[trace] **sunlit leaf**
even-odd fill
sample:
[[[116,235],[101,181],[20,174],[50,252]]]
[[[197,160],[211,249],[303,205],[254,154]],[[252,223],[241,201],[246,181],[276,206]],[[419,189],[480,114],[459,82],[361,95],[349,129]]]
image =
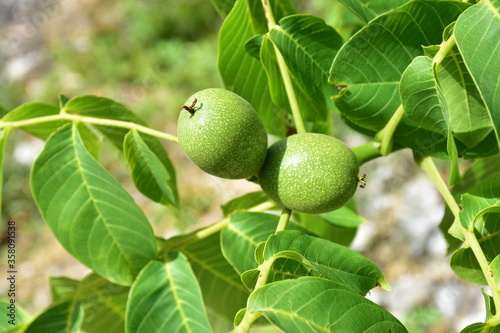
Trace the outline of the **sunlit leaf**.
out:
[[[154,332],[212,332],[203,304],[200,288],[186,258],[180,253],[169,253],[169,261],[165,262],[154,260],[144,267],[132,286],[130,293],[130,299],[127,306],[126,332],[143,332],[147,333]]]
[[[495,258],[490,264],[490,270],[498,290],[500,290],[500,254],[495,257]]]
[[[443,30],[461,14],[469,5],[464,3],[453,1],[426,1],[416,0],[375,18],[353,36],[338,53],[333,63],[329,80],[334,85],[346,86],[334,100],[337,107],[351,124],[373,134],[381,130],[387,123],[401,103],[398,91],[399,82],[404,71],[415,57],[423,55],[422,46],[440,44]],[[446,136],[424,130],[408,118],[403,117],[395,134],[396,142],[429,154],[446,154]]]
[[[129,296],[129,287],[117,285],[95,274],[90,274],[81,281],[78,287],[78,298],[85,314],[84,320],[81,328],[87,332],[123,333],[125,325],[125,314],[126,306]]]
[[[229,224],[221,233],[221,248],[225,257],[239,274],[251,269],[255,269],[258,265],[254,255],[259,244],[267,240],[270,235],[274,233],[278,225],[279,216],[271,214],[247,212],[240,212],[231,216]],[[289,230],[305,230],[295,223],[290,222],[288,226]],[[282,266],[280,272],[284,273],[289,270]]]
[[[322,106],[323,110],[315,110],[311,107],[301,110],[305,119],[323,120],[327,118],[326,110],[334,108],[329,96],[336,94],[337,89],[328,83],[328,73],[333,59],[344,42],[338,33],[323,20],[315,16],[309,15],[291,15],[280,20],[279,25],[274,27],[270,32],[271,40],[278,48],[283,56],[289,70],[302,94],[309,97],[313,101]]]
[[[211,0],[215,8],[219,13],[220,15],[224,17],[225,16],[230,12],[234,4],[235,0]]]
[[[24,331],[26,333],[43,333],[50,332],[73,333],[77,333],[79,330],[83,320],[84,313],[79,303],[72,300],[71,301],[55,304],[46,309],[34,319]]]
[[[172,172],[173,168],[165,152],[163,163],[159,158],[150,148],[139,133],[135,130],[131,130],[126,136],[124,140],[124,146],[123,150],[131,173],[132,178],[137,187],[140,191],[151,199],[155,201],[166,205],[169,204],[177,205],[178,201],[178,196],[175,176]],[[166,165],[170,166],[167,169]]]
[[[316,332],[407,332],[404,326],[386,310],[336,282],[314,277],[304,277],[296,280],[289,280],[272,283],[258,289],[250,296],[247,311],[259,312],[282,330],[286,332],[299,332],[303,333]]]
[[[241,281],[239,276],[233,268],[226,260],[221,252],[220,243],[220,232],[182,248],[181,251],[186,255],[199,282],[205,303],[213,310],[217,313],[226,317],[232,319],[238,310],[244,307],[249,293]]]
[[[75,126],[65,126],[53,134],[47,141],[43,150],[34,163],[31,176],[31,185],[34,199],[42,216],[58,240],[72,255],[97,273],[118,284],[130,285],[137,274],[147,262],[156,256],[156,244],[152,229],[143,213],[131,197],[115,179],[97,162],[87,152]]]
[[[338,0],[343,4],[362,19],[366,22],[370,21],[378,15],[396,7],[405,3],[410,0],[353,0]]]
[[[111,99],[107,98],[90,95],[85,95],[71,98],[65,105],[65,112],[78,114],[84,116],[122,121],[134,123],[141,125],[146,125],[145,122],[123,105]],[[95,127],[101,131],[119,150],[122,150],[124,137],[128,133],[129,129],[113,126],[94,125]]]
[[[371,289],[378,286],[389,289],[388,283],[384,281],[383,275],[375,264],[358,253],[348,248],[321,238],[310,236],[299,231],[283,231],[271,236],[267,240],[264,252],[264,259],[269,260],[280,258],[285,258],[295,260],[308,267],[312,268],[323,276],[331,280],[341,284],[352,291],[364,295]]]
[[[258,191],[254,192],[248,193],[233,199],[229,201],[222,205],[222,209],[225,217],[232,213],[235,212],[249,209],[265,202],[269,201],[269,197],[262,191]]]
[[[34,102],[30,103],[24,104],[6,114],[1,120],[7,122],[19,121],[57,115],[60,111],[59,107],[54,105],[45,103]],[[19,127],[29,133],[42,139],[46,139],[58,128],[68,122],[67,121],[59,120],[55,120],[53,121],[40,123]]]
[[[4,300],[0,300],[0,313],[2,320],[0,320],[0,333],[12,332],[16,332],[11,330],[20,327],[29,321],[29,316],[22,306],[16,302],[15,303],[16,299],[12,298],[15,301],[12,304],[10,299]]]
[[[259,60],[246,52],[245,44],[251,37],[267,33],[267,25],[262,6],[260,1],[251,1],[237,0],[233,8],[225,20],[219,32],[219,49],[218,68],[226,88],[238,94],[251,103],[260,115],[269,133],[283,136],[285,132],[283,109],[278,108],[272,103],[269,91],[267,77]],[[294,13],[294,9],[288,0],[274,0],[270,2],[276,21],[286,15]]]
[[[5,154],[5,149],[11,129],[9,128],[5,128],[7,129],[1,129],[0,132],[0,214],[2,210],[3,194],[3,169]]]
[[[80,281],[72,279],[65,277],[51,277],[49,278],[52,300],[52,302],[55,303],[65,299],[74,297],[77,291]]]
[[[458,47],[467,67],[485,102],[497,132],[497,144],[500,128],[500,117],[498,111],[500,108],[500,82],[498,74],[500,71],[500,40],[498,37],[500,33],[500,0],[486,0],[471,7],[464,12],[458,19],[455,26],[455,36]]]
[[[479,214],[473,226],[474,228],[475,235],[487,260],[489,261],[493,261],[500,251],[500,214],[496,213],[487,213],[485,214]],[[475,256],[471,248],[465,247],[457,251],[452,255],[450,264],[455,273],[461,278],[470,282],[478,284],[486,284],[486,280]],[[469,201],[464,208],[470,210],[471,201]],[[499,209],[494,207],[484,209]],[[475,204],[479,203],[477,200]]]

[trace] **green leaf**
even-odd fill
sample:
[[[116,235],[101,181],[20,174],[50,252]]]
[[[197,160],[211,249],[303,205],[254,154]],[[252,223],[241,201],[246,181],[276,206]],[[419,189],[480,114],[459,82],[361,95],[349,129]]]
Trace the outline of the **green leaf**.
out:
[[[223,17],[225,17],[231,10],[235,2],[235,0],[211,0],[212,3],[219,14]]]
[[[131,197],[115,179],[97,162],[87,152],[75,125],[63,127],[52,135],[47,141],[44,148],[33,165],[31,176],[31,186],[34,199],[41,214],[58,240],[68,252],[97,273],[117,284],[130,285],[143,266],[156,256],[156,244],[152,229],[143,213]]]
[[[295,280],[287,280],[268,284],[252,293],[249,299],[247,311],[252,311],[260,313],[285,332],[299,332],[303,333],[318,332],[407,332],[403,325],[385,309],[355,293],[338,283],[315,277],[305,277]]]
[[[55,115],[59,114],[60,110],[58,106],[44,103],[35,102],[33,103],[28,103],[20,106],[6,114],[1,120],[7,122],[19,121]],[[59,120],[46,122],[19,127],[22,129],[35,136],[45,140],[58,128],[67,123],[67,121]]]
[[[498,111],[500,108],[500,82],[497,77],[500,72],[500,41],[498,37],[500,34],[500,0],[486,0],[467,9],[458,19],[455,26],[455,34],[456,42],[465,63],[483,99],[486,104],[497,133],[497,143],[499,143],[500,117]]]
[[[83,143],[85,147],[94,159],[98,160],[100,155],[101,147],[101,142],[99,137],[95,134],[93,130],[89,128],[86,124],[82,123],[76,123],[79,132]]]
[[[441,91],[448,107],[449,113],[449,122],[454,136],[468,147],[472,148],[478,145],[492,130],[492,123],[486,107],[476,86],[464,63],[462,57],[455,46],[443,60],[438,69],[437,77]]]
[[[238,310],[245,306],[249,293],[241,281],[240,277],[226,260],[221,252],[220,243],[220,233],[216,233],[195,243],[182,248],[181,251],[186,255],[199,282],[205,303],[213,310],[217,313],[230,319],[232,319]]]
[[[356,208],[353,201],[350,201],[347,205],[340,208],[334,211],[321,214],[319,214],[320,217],[328,222],[333,225],[340,226],[348,228],[353,228],[357,227],[363,223],[366,222],[366,218],[361,216],[356,213]]]
[[[181,253],[170,253],[168,262],[164,262],[155,260],[146,265],[137,278],[130,291],[130,299],[127,306],[126,332],[196,332],[212,332],[203,304],[200,288],[187,260]]]
[[[90,274],[81,281],[74,280],[63,277],[50,277],[50,283],[53,303],[67,301],[71,300],[78,301],[85,314],[82,325],[82,329],[86,332],[96,332],[123,333],[125,328],[125,311],[130,288],[117,285],[110,282],[95,274]]]
[[[256,268],[258,266],[254,256],[255,250],[260,243],[265,241],[269,236],[275,232],[279,220],[279,216],[270,214],[260,213],[253,213],[241,212],[231,216],[229,226],[221,232],[221,246],[222,252],[229,263],[233,266],[237,273],[241,275],[245,271]]]
[[[59,94],[58,97],[59,103],[59,107],[62,109],[69,100],[69,98],[63,94]]]
[[[128,300],[130,288],[114,284],[96,274],[92,273],[84,278],[79,285],[77,297],[84,310],[85,315],[82,329],[87,332],[123,333],[125,325],[125,315],[126,305]]]
[[[500,252],[500,214],[496,213],[489,213],[481,216],[474,225],[475,231],[475,235],[487,260],[491,262]],[[452,255],[450,264],[455,273],[461,278],[470,282],[478,284],[486,284],[486,280],[474,254],[470,248],[462,248]]]
[[[500,211],[500,203],[498,199],[500,196],[500,172],[497,172],[484,180],[477,186],[472,189],[462,197],[462,205],[463,209],[459,215],[462,226],[469,230],[473,230],[474,227],[477,221],[487,213]]]
[[[84,95],[70,99],[65,105],[64,112],[78,114],[84,116],[122,121],[135,123],[141,125],[146,126],[146,123],[123,105],[110,99],[91,95]],[[100,131],[120,150],[122,150],[124,137],[125,137],[129,130],[125,128],[111,126],[93,125]]]
[[[3,195],[3,168],[5,153],[5,149],[8,138],[10,134],[11,128],[6,128],[1,130],[0,131],[0,213],[2,212],[1,207],[2,209]]]
[[[24,333],[44,333],[49,332],[74,333],[78,332],[82,323],[84,314],[83,310],[78,302],[69,301],[53,305],[46,309],[33,320],[26,329]]]
[[[494,260],[490,263],[490,270],[498,290],[500,290],[500,255],[497,255]]]
[[[300,221],[303,226],[310,232],[317,236],[336,243],[341,245],[348,246],[352,241],[356,235],[357,227],[345,227],[332,224],[330,222],[318,215],[300,214]]]
[[[478,185],[491,175],[500,170],[500,155],[490,157],[476,160],[472,163],[464,174],[460,182],[453,187],[451,192],[456,200],[460,200],[462,195]],[[460,220],[455,218],[455,217],[447,207],[445,213],[445,214],[440,224],[440,227],[449,245],[448,253],[450,253],[458,248],[461,244],[463,240],[463,235],[461,235],[461,229]],[[455,230],[459,231],[458,235]]]
[[[262,191],[258,191],[254,192],[248,193],[233,199],[229,201],[222,205],[223,213],[225,217],[232,213],[239,211],[247,210],[263,203],[269,201],[269,197]]]
[[[481,289],[481,292],[485,301],[486,313],[486,321],[489,321],[495,314],[495,308],[494,299],[483,289]]]
[[[352,291],[364,295],[371,289],[378,286],[389,289],[388,283],[384,281],[383,275],[375,264],[366,258],[351,249],[323,239],[307,235],[299,231],[283,231],[271,236],[270,236],[266,243],[264,254],[265,260],[271,260],[279,258],[286,258],[299,261],[304,265],[313,269],[325,277],[331,280],[341,284]]]
[[[227,260],[240,275],[249,270],[257,268],[258,262],[255,257],[257,248],[262,243],[266,241],[270,235],[274,233],[278,225],[279,216],[272,214],[249,212],[240,212],[231,216],[230,221],[226,229],[221,232],[221,246],[222,252]],[[275,271],[280,273],[291,272],[296,272],[296,268],[297,264],[293,264],[294,267],[283,267]],[[288,228],[292,230],[305,230],[295,223],[290,222]],[[245,286],[249,286],[245,281]]]
[[[260,59],[260,52],[264,37],[263,35],[256,35],[252,37],[245,43],[245,48],[246,52],[252,56],[257,59]]]
[[[432,59],[424,56],[417,56],[406,69],[401,78],[399,89],[403,107],[406,115],[420,126],[428,130],[447,135],[448,131],[448,108],[446,102],[442,96],[434,72]]]
[[[14,302],[13,304],[11,300],[0,300],[0,314],[2,319],[0,321],[0,333],[8,332],[12,332],[11,329],[20,326],[29,321],[29,316],[26,312],[18,303]]]
[[[77,291],[80,281],[72,279],[65,277],[50,277],[49,280],[51,292],[52,300],[53,303],[56,303],[67,298],[73,297]]]
[[[278,60],[274,44],[270,40],[269,35],[265,35],[260,52],[260,58],[268,79],[269,85],[269,90],[274,104],[285,110],[287,116],[281,121],[287,128],[287,135],[294,129],[295,125],[294,123],[287,92],[285,88],[282,74],[278,64]],[[331,134],[331,129],[326,118],[328,112],[325,106],[321,104],[321,101],[316,101],[310,98],[303,89],[299,87],[296,80],[292,80],[292,84],[298,105],[307,130],[311,132]]]
[[[428,1],[416,0],[375,18],[353,36],[341,49],[337,54],[331,68],[329,82],[337,86],[346,86],[333,100],[340,111],[353,126],[373,135],[384,127],[401,103],[398,88],[402,74],[415,57],[423,55],[422,46],[440,44],[443,30],[461,14],[469,5],[464,3],[453,1]],[[395,134],[396,142],[420,151],[438,156],[446,154],[446,137],[423,129],[405,116],[401,121]]]
[[[277,135],[284,136],[286,130],[284,126],[284,112],[275,106],[272,102],[264,69],[259,60],[248,53],[245,48],[245,44],[251,37],[267,33],[267,25],[262,6],[260,1],[253,1],[237,0],[233,8],[225,20],[219,32],[219,47],[218,68],[226,88],[238,94],[251,103],[260,115],[269,133]],[[294,10],[289,0],[274,0],[270,2],[276,21],[286,15],[293,14]]]
[[[500,333],[500,326],[491,327],[490,325],[483,323],[474,323],[461,330],[460,333],[486,333],[484,332],[491,333]]]
[[[407,0],[348,0],[340,0],[341,3],[348,8],[366,22],[370,21],[378,15],[403,4],[409,1]]]
[[[169,204],[178,205],[178,196],[175,175],[171,173],[173,169],[170,161],[166,155],[163,156],[167,158],[168,163],[163,163],[142,138],[143,135],[138,133],[136,130],[131,130],[126,136],[124,140],[124,146],[123,150],[134,182],[140,191],[152,200],[167,205]],[[166,164],[169,166],[167,169]]]
[[[365,217],[359,216],[356,212],[354,201],[350,201],[347,205],[337,210],[319,215],[299,214],[300,222],[307,230],[320,237],[348,247],[356,235],[357,227],[366,221]]]
[[[318,110],[310,107],[301,109],[304,118],[310,120],[320,119],[326,120],[328,115],[327,110],[333,108],[330,96],[337,93],[337,89],[328,83],[328,73],[333,59],[343,44],[341,36],[322,19],[311,15],[291,15],[280,20],[279,25],[270,30],[271,41],[277,46],[284,58],[288,68],[302,94],[323,107]]]

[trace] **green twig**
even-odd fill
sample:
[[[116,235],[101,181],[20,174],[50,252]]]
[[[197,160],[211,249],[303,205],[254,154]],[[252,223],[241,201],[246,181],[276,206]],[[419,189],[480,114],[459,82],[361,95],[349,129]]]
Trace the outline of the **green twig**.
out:
[[[436,69],[439,66],[446,56],[452,49],[456,44],[456,42],[454,34],[452,34],[450,38],[446,41],[441,44],[440,47],[439,51],[437,52],[433,58],[433,62]]]
[[[404,114],[404,110],[402,104],[400,104],[396,111],[391,118],[384,128],[376,135],[376,139],[381,143],[381,155],[386,156],[392,152],[393,144],[394,141],[393,138],[394,133],[402,118]]]
[[[430,156],[426,156],[417,161],[417,162],[430,178],[435,185],[455,217],[458,218],[460,210],[460,207],[452,195],[446,183],[441,176],[434,162]]]
[[[371,141],[356,147],[352,148],[352,150],[354,153],[360,165],[361,165],[369,161],[382,156],[381,149],[381,144],[375,141]]]
[[[284,59],[277,46],[273,42],[273,46],[275,51],[278,64],[280,71],[284,84],[287,95],[294,120],[295,126],[298,133],[306,133],[307,131],[305,127],[303,119],[300,110],[295,92],[290,74],[288,68]],[[269,30],[272,30],[274,28],[280,28],[277,25],[272,12],[271,6],[267,0],[262,0],[262,4],[266,18]]]
[[[291,214],[291,210],[285,207],[284,209],[283,207],[282,213],[280,217],[278,225],[276,230],[275,233],[286,230],[286,227],[289,221]]]
[[[171,242],[167,242],[164,246],[160,251],[160,254],[173,251],[189,245],[196,242],[200,240],[208,237],[226,228],[230,221],[230,217],[226,217],[226,218],[214,223],[207,227],[194,232],[191,234],[173,241]],[[261,212],[273,208],[276,204],[270,201],[265,202],[260,204],[246,210],[244,211],[251,212]]]
[[[0,128],[4,128],[8,127],[15,128],[23,127],[38,124],[49,122],[65,120],[76,121],[96,125],[117,127],[129,129],[134,129],[139,132],[174,142],[179,142],[176,136],[159,131],[131,122],[101,118],[97,118],[65,113],[64,112],[59,114],[15,121],[0,121]]]

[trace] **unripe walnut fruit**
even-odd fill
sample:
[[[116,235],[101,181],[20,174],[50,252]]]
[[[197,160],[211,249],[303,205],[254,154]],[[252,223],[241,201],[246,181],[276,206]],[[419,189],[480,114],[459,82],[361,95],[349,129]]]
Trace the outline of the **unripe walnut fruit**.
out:
[[[267,147],[267,133],[259,116],[251,104],[233,92],[219,88],[209,88],[199,91],[188,98],[185,104],[181,109],[178,121],[178,139],[181,147],[190,160],[207,173],[223,178],[234,179],[246,178],[256,174],[262,165],[265,158]]]
[[[358,184],[359,163],[352,150],[341,141],[331,136],[311,133],[293,135],[275,143],[269,147],[266,159],[258,175],[260,185],[266,194],[275,201],[294,211],[312,214],[323,213],[337,209],[343,206],[351,199],[355,192]]]

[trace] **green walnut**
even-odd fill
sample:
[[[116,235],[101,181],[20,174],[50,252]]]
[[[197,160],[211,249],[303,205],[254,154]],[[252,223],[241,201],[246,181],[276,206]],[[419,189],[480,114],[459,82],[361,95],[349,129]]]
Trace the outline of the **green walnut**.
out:
[[[267,134],[264,126],[259,116],[251,104],[233,92],[219,88],[207,88],[192,95],[181,108],[178,123],[178,138],[181,148],[190,160],[207,173],[223,178],[234,179],[246,178],[257,174],[265,159],[267,148]]]
[[[352,197],[356,190],[358,182],[359,163],[352,150],[341,141],[333,137],[321,134],[306,133],[293,135],[275,143],[269,147],[266,159],[258,175],[260,185],[266,194],[275,201],[294,211],[312,214],[319,214],[337,209],[345,205]]]

